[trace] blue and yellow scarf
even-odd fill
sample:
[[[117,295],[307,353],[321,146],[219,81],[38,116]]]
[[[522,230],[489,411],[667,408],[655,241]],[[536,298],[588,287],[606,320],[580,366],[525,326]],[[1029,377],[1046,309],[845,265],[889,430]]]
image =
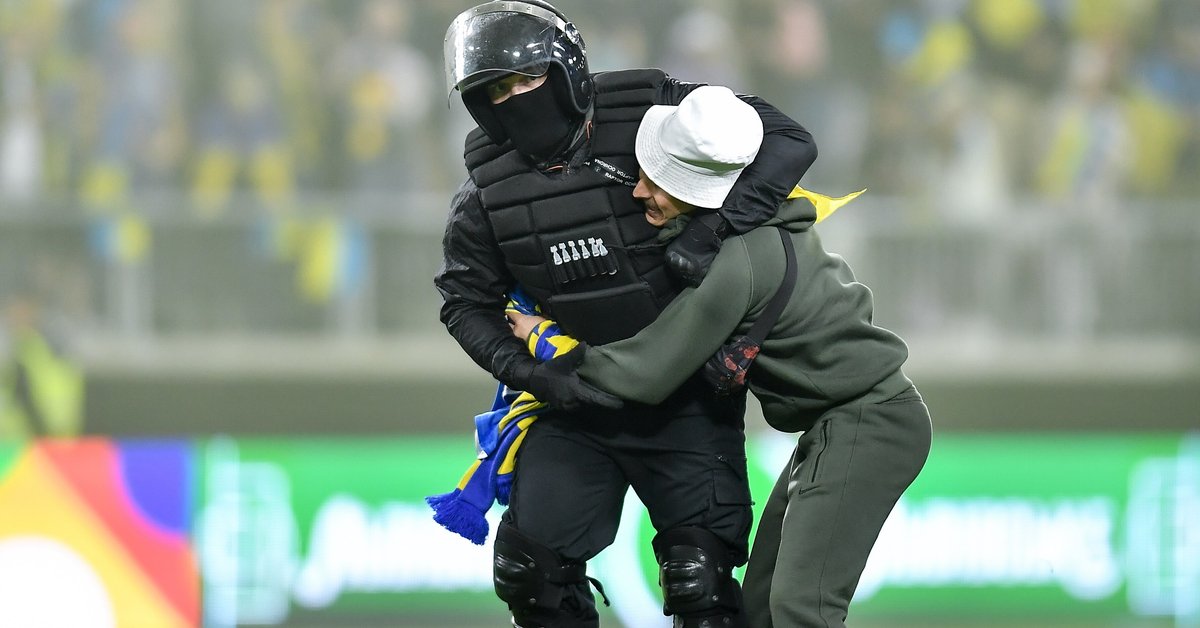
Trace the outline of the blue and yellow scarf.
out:
[[[513,477],[517,452],[528,428],[538,417],[538,413],[546,405],[527,392],[513,390],[499,383],[491,409],[475,417],[475,429],[477,458],[468,468],[452,492],[427,497],[426,501],[434,510],[434,521],[480,546],[485,542],[489,529],[485,516],[494,501],[507,506]],[[547,320],[540,324],[528,338],[529,350],[538,361],[545,361],[566,353],[578,345],[577,341],[563,334],[555,322]],[[541,314],[533,300],[517,287],[512,292],[506,309],[530,315]]]

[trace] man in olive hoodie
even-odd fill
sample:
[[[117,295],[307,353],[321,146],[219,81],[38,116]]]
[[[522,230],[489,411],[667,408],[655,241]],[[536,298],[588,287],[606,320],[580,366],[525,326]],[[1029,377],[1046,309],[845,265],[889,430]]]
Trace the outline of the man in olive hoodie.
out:
[[[764,508],[742,588],[753,627],[844,627],[848,607],[871,550],[890,511],[924,465],[931,443],[931,419],[922,398],[902,371],[908,348],[898,336],[872,324],[872,296],[840,256],[826,252],[813,228],[817,215],[813,203],[803,197],[785,202],[765,226],[726,240],[703,283],[683,291],[652,324],[630,339],[588,348],[578,374],[587,381],[627,400],[657,404],[688,379],[730,338],[746,333],[773,296],[785,275],[786,253],[777,228],[786,230],[794,247],[798,276],[788,303],[769,332],[749,374],[748,387],[760,401],[766,421],[777,430],[802,433]],[[642,170],[634,195],[646,204],[646,220],[662,228],[660,240],[673,238],[693,215],[717,206],[738,170],[722,167],[723,155],[743,153],[748,134],[727,133],[732,121],[754,116],[714,88],[702,88],[676,106],[656,106],[647,113],[638,132],[637,157]],[[525,338],[539,319],[517,317],[513,332]]]

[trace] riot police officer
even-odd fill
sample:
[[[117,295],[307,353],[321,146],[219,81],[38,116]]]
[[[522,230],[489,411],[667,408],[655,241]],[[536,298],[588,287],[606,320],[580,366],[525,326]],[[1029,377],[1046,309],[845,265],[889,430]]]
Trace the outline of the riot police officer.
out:
[[[759,97],[741,96],[763,119],[764,138],[758,159],[744,170],[720,209],[701,216],[664,252],[631,191],[639,177],[634,147],[639,121],[652,104],[677,104],[700,84],[682,83],[653,68],[590,74],[582,35],[562,13],[543,0],[493,0],[463,12],[451,23],[444,42],[447,79],[479,126],[466,137],[465,159],[469,177],[453,198],[443,242],[444,260],[434,282],[444,298],[440,319],[474,361],[510,387],[529,391],[556,410],[530,427],[521,446],[509,506],[495,535],[494,572],[496,593],[512,611],[514,624],[525,628],[599,625],[585,563],[614,540],[625,492],[632,487],[646,507],[657,532],[652,544],[659,563],[665,610],[679,626],[745,626],[740,589],[730,571],[746,561],[751,515],[744,452],[743,397],[719,400],[699,384],[686,384],[659,405],[627,405],[582,382],[562,358],[538,364],[510,331],[503,314],[507,292],[519,283],[570,336],[595,345],[629,337],[652,321],[686,283],[697,284],[726,234],[748,231],[770,217],[817,156],[810,134]],[[696,169],[720,167],[697,161]]]

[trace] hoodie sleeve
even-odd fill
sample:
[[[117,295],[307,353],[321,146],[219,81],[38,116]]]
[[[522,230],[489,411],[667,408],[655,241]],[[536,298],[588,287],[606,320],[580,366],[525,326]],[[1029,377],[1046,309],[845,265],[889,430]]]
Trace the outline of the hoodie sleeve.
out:
[[[478,189],[468,180],[454,197],[443,240],[443,262],[433,282],[443,298],[440,317],[449,332],[472,359],[500,381],[516,389],[523,389],[536,363],[519,339],[513,336],[504,316],[508,290],[516,283],[507,270],[478,197]]]
[[[764,138],[756,159],[745,168],[718,211],[729,225],[732,234],[744,233],[762,224],[775,215],[777,207],[788,195],[817,158],[817,148],[811,134],[801,125],[761,98],[753,95],[738,94],[740,98],[755,108],[763,122]],[[684,82],[668,77],[662,85],[657,103],[678,105],[686,95],[704,84]]]
[[[777,209],[817,158],[817,149],[811,134],[798,123],[757,96],[738,95],[757,110],[764,124],[764,138],[758,154],[754,161],[744,169],[719,211],[729,224],[733,233],[741,234],[761,225],[775,215]]]
[[[749,255],[744,239],[739,237],[727,242],[712,265],[709,276],[699,287],[686,289],[670,303],[654,322],[630,338],[600,346],[589,347],[579,371],[582,378],[603,390],[630,400],[651,404],[660,403],[701,367],[734,332],[750,308],[754,286],[749,264]]]

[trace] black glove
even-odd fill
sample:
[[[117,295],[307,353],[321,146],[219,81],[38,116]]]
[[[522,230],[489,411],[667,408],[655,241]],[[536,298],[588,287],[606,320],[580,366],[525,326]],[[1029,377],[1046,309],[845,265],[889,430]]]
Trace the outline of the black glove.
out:
[[[700,284],[717,254],[729,230],[728,222],[718,213],[714,211],[693,215],[685,228],[668,246],[665,254],[668,267],[687,284],[694,287]]]
[[[563,355],[537,365],[530,374],[526,389],[538,399],[556,409],[568,412],[578,411],[586,405],[594,405],[611,409],[623,408],[623,401],[619,398],[596,388],[585,382],[578,376],[576,370],[583,360],[586,346],[581,342],[576,348]]]

